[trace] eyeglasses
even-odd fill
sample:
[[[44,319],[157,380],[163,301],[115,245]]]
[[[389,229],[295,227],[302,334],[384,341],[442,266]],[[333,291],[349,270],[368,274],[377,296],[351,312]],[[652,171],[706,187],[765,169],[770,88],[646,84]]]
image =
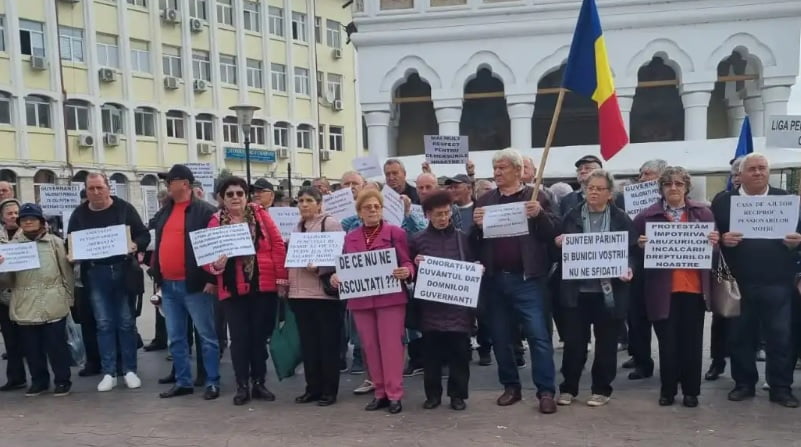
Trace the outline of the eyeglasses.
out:
[[[662,187],[672,187],[681,188],[685,187],[686,183],[679,181],[670,181],[668,182],[664,182],[662,183]]]
[[[244,197],[245,193],[243,190],[238,190],[234,191],[226,191],[225,196],[226,198],[243,197]]]
[[[600,192],[609,190],[609,188],[608,187],[588,186],[587,185],[586,190],[589,192]]]
[[[380,206],[382,205],[376,204],[372,205],[362,205],[361,208],[363,210],[379,210],[383,207]]]

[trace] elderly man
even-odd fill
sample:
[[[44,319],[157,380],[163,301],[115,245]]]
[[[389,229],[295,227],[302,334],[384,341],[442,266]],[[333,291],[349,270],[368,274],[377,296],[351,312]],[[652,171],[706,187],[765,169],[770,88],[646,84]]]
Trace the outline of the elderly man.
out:
[[[559,204],[559,211],[561,216],[565,216],[568,212],[577,206],[585,200],[583,188],[589,175],[592,171],[603,167],[601,160],[597,157],[593,155],[586,155],[575,161],[576,174],[576,178],[579,185],[579,189],[569,194],[562,199]]]
[[[420,204],[421,203],[439,189],[438,181],[435,175],[431,173],[421,173],[417,178],[415,183]]]
[[[384,164],[384,172],[386,184],[400,195],[405,196],[414,204],[420,204],[420,200],[416,188],[407,183],[407,176],[405,167],[401,161],[396,159],[388,159]]]
[[[13,187],[10,182],[4,181],[0,181],[0,201],[14,198],[14,191]]]
[[[492,180],[484,179],[480,179],[475,182],[474,191],[476,200],[480,199],[483,195],[492,190],[496,188],[495,184]]]
[[[312,180],[311,186],[319,190],[322,195],[327,195],[331,193],[331,186],[329,180],[325,177],[320,177]]]
[[[718,196],[712,205],[717,227],[722,235],[722,251],[737,282],[741,293],[741,314],[730,321],[730,341],[731,373],[736,385],[728,396],[729,400],[740,401],[755,397],[755,387],[759,377],[756,365],[757,335],[761,323],[766,343],[766,376],[770,391],[770,400],[783,406],[794,408],[799,406],[799,402],[791,391],[795,361],[791,332],[793,288],[796,258],[801,240],[801,223],[797,223],[795,230],[782,239],[745,239],[742,233],[732,231],[730,226],[731,198],[737,196],[778,196],[789,195],[786,191],[768,185],[770,171],[768,159],[760,153],[752,153],[744,157],[739,167],[741,186],[737,189]]]
[[[250,188],[253,195],[253,201],[260,204],[266,209],[270,208],[274,203],[276,197],[274,185],[264,178],[260,178],[253,183]]]
[[[485,282],[497,293],[488,305],[488,311],[494,344],[500,382],[504,387],[504,391],[497,401],[498,405],[505,406],[514,404],[522,398],[520,380],[513,349],[510,326],[520,321],[531,352],[532,374],[539,399],[539,410],[547,415],[556,411],[555,395],[555,372],[552,343],[549,328],[545,294],[546,282],[551,263],[547,247],[557,234],[556,218],[550,211],[550,205],[543,196],[538,195],[537,200],[532,201],[533,188],[522,184],[523,161],[520,153],[512,149],[503,149],[493,156],[493,173],[498,188],[485,194],[476,204],[474,215],[475,229],[472,236],[480,250],[480,258],[486,270]],[[524,203],[528,222],[528,235],[485,239],[483,230],[485,207],[511,203]]]

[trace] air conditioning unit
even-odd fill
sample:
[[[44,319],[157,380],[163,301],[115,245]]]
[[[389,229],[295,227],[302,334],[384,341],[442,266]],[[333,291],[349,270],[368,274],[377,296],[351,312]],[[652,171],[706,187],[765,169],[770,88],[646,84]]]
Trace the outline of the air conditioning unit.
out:
[[[39,56],[31,56],[30,63],[32,69],[40,71],[48,69],[48,64],[47,60],[43,57]]]
[[[93,135],[89,134],[79,134],[78,137],[78,145],[81,147],[93,147],[95,143]]]
[[[174,24],[178,22],[179,20],[179,14],[177,10],[173,9],[163,9],[162,12],[161,16],[162,18],[165,22]]]
[[[280,148],[278,149],[277,150],[277,154],[278,158],[283,159],[288,159],[289,157],[289,150],[286,148]]]
[[[191,18],[190,21],[190,30],[193,32],[201,32],[203,29],[203,23],[200,19],[196,18]]]
[[[195,79],[193,82],[193,88],[195,92],[203,92],[207,90],[208,86],[208,85],[207,81],[200,79]]]
[[[110,133],[106,133],[104,136],[104,144],[107,146],[115,146],[119,145],[120,137],[118,134]]]
[[[197,147],[198,154],[203,155],[208,155],[212,153],[213,151],[212,149],[212,145],[208,143],[199,143],[198,142]]]
[[[178,89],[179,87],[179,83],[178,78],[172,76],[168,76],[164,78],[164,85],[166,89]]]
[[[332,52],[332,57],[335,59],[341,59],[343,56],[342,50],[340,49],[333,49]]]
[[[99,68],[99,80],[102,82],[112,82],[116,80],[116,73],[114,69],[110,68]]]
[[[332,104],[332,109],[335,111],[342,111],[343,109],[343,104],[342,100],[334,100]]]
[[[331,157],[331,151],[329,150],[321,150],[320,153],[320,157],[321,161],[330,161]]]

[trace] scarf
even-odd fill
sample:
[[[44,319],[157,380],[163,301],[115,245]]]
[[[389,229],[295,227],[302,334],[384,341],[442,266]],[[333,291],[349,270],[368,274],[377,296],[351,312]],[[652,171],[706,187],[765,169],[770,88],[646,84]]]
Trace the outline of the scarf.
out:
[[[602,292],[603,292],[605,306],[609,309],[613,309],[615,306],[614,297],[611,279],[605,278],[600,280]],[[585,233],[592,231],[592,226],[590,220],[590,213],[588,205],[585,201],[581,206],[581,212],[582,226]],[[611,214],[610,209],[611,205],[607,205],[602,214],[599,232],[609,232],[610,228]]]
[[[683,216],[686,211],[686,204],[682,207],[678,208],[674,208],[670,206],[667,202],[663,200],[663,207],[665,214],[669,221],[674,222],[681,222]]]
[[[249,227],[254,246],[258,248],[258,242],[261,237],[261,227],[255,212],[251,205],[246,205],[243,216],[243,223],[246,223]],[[230,258],[223,273],[223,283],[225,288],[233,294],[237,293],[236,276],[236,262],[237,258]],[[255,255],[250,255],[246,256],[240,256],[243,272],[247,282],[249,283],[253,280],[255,263]],[[230,213],[227,209],[220,210],[220,225],[228,225],[232,224],[232,217]]]

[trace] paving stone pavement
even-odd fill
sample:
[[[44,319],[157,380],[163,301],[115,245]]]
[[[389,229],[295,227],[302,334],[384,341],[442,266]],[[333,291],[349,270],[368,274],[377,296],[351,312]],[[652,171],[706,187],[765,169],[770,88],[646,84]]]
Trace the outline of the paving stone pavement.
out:
[[[139,390],[128,390],[122,385],[108,394],[94,391],[99,378],[79,378],[73,369],[73,394],[58,399],[49,394],[27,399],[22,392],[0,393],[0,447],[131,446],[201,446],[205,447],[294,446],[435,446],[439,447],[508,446],[801,446],[801,409],[785,409],[769,403],[766,391],[758,391],[757,399],[736,404],[725,399],[732,382],[728,376],[703,384],[700,407],[691,410],[678,405],[666,408],[658,407],[658,377],[636,382],[626,380],[626,370],[619,370],[612,402],[604,408],[591,408],[578,401],[571,408],[560,407],[556,415],[540,415],[535,409],[537,400],[531,387],[530,368],[520,370],[525,388],[523,402],[502,409],[493,403],[500,392],[494,366],[472,366],[468,410],[456,413],[445,405],[435,410],[422,410],[423,392],[421,375],[405,380],[404,412],[394,416],[384,412],[366,413],[363,409],[370,397],[353,395],[349,392],[361,382],[362,376],[342,375],[339,403],[327,408],[293,403],[294,397],[302,393],[304,385],[302,375],[277,383],[272,372],[267,385],[279,396],[274,403],[256,402],[240,407],[232,406],[232,367],[227,353],[221,368],[223,374],[222,395],[217,401],[205,402],[200,394],[164,400],[156,396],[165,387],[155,382],[171,369],[165,352],[139,353],[140,374],[145,385]],[[146,342],[152,335],[152,307],[138,322]],[[584,374],[580,399],[589,397],[588,373]],[[796,382],[801,384],[801,373],[796,373]],[[561,361],[561,353],[557,351],[557,366]],[[621,352],[620,362],[627,357]]]

